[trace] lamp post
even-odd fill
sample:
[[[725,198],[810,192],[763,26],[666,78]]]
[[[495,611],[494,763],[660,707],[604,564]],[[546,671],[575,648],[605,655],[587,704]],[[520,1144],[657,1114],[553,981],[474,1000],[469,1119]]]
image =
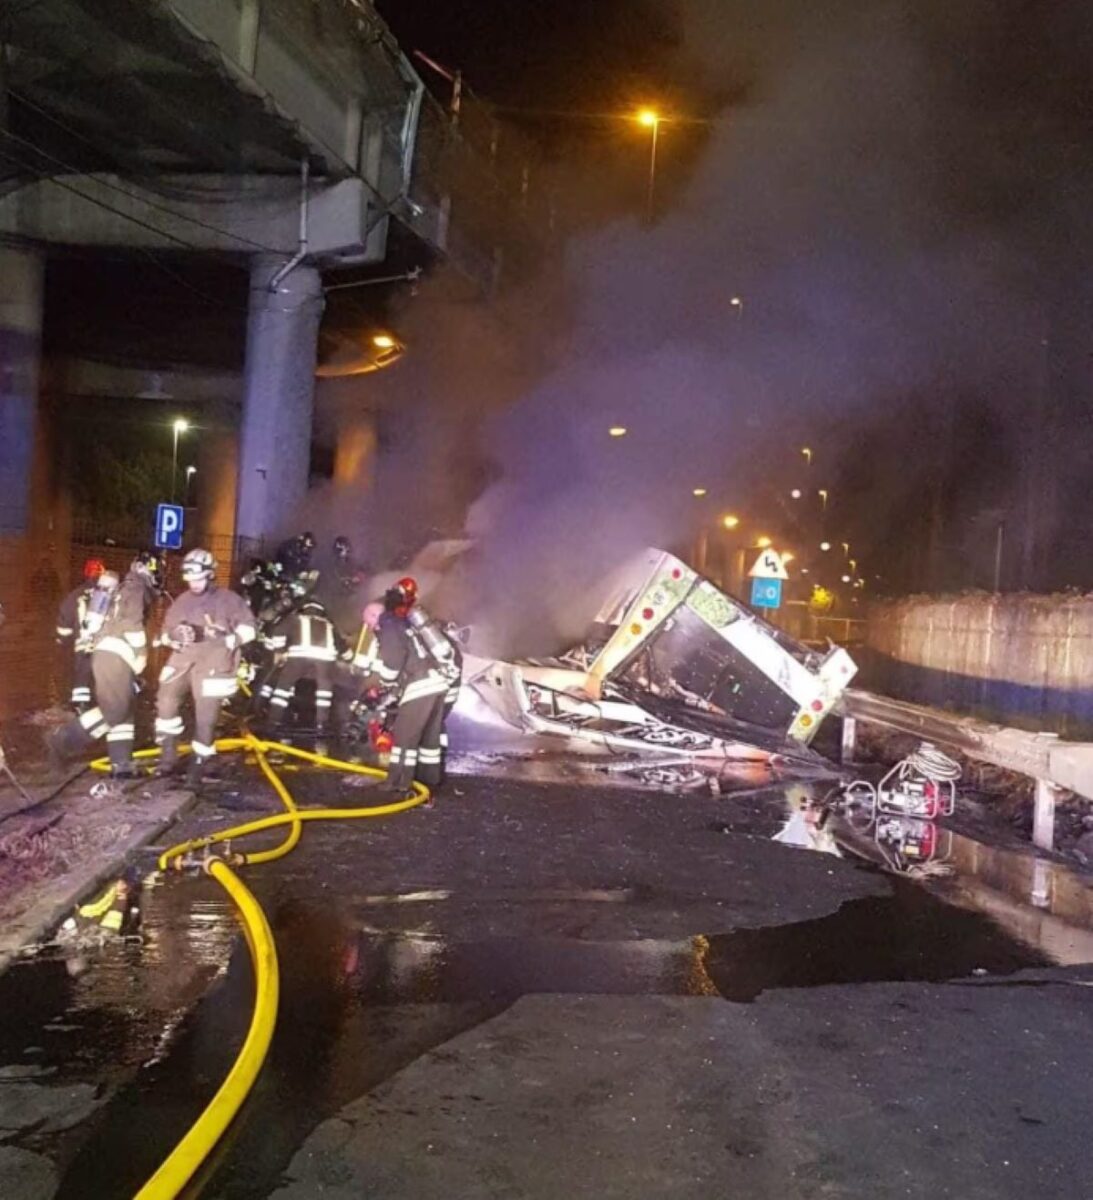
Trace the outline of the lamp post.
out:
[[[180,435],[186,432],[190,428],[187,419],[179,418],[173,422],[173,443],[172,466],[171,495],[171,503],[176,501],[177,478],[178,448]]]
[[[190,491],[191,481],[193,477],[197,472],[197,468],[193,465],[188,465],[185,471],[184,496],[183,503],[185,508],[190,506]]]

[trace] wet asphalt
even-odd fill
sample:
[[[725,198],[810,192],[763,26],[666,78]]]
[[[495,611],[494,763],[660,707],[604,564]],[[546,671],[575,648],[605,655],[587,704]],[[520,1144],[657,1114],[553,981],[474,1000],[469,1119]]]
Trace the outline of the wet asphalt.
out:
[[[1093,924],[1079,909],[1085,885],[1059,869],[1035,869],[1031,855],[958,838],[942,847],[955,873],[916,879],[881,870],[859,822],[801,828],[801,805],[831,789],[832,779],[780,781],[751,766],[718,780],[636,776],[527,755],[515,762],[470,755],[435,805],[391,818],[310,827],[289,859],[246,871],[275,931],[282,969],[282,1004],[271,1054],[250,1102],[189,1194],[212,1197],[649,1196],[999,1196],[1084,1194],[1084,1116],[1090,1100]],[[130,1196],[165,1156],[218,1086],[246,1030],[253,982],[230,904],[212,880],[193,874],[146,881],[139,939],[46,946],[0,978],[0,1180],[6,1161],[28,1166],[25,1196]],[[275,801],[256,775],[241,771],[176,830],[180,838],[270,811]],[[368,792],[329,774],[300,772],[287,777],[300,802],[359,806]]]

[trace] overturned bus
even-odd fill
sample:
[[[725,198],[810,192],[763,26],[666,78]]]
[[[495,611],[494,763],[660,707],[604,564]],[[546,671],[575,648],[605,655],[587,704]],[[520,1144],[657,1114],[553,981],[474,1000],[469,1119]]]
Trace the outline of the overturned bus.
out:
[[[697,758],[769,759],[774,756],[815,760],[809,744],[857,670],[852,658],[841,647],[815,652],[772,626],[669,553],[649,549],[617,577],[584,642],[558,658],[509,662],[467,657],[465,681],[473,695],[510,726],[532,733],[562,736],[615,752],[645,752]]]

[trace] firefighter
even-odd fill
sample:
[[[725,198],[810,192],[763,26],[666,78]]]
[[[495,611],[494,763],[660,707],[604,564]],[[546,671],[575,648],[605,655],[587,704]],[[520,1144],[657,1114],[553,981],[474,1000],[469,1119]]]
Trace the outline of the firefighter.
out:
[[[350,539],[344,535],[339,535],[334,540],[332,547],[336,573],[340,579],[354,572],[352,561],[352,549]]]
[[[91,643],[83,626],[88,613],[88,605],[99,579],[106,570],[104,563],[96,558],[88,558],[83,567],[83,581],[66,596],[59,607],[56,629],[57,644],[62,646],[71,640],[73,659],[70,700],[72,708],[79,714],[92,705]]]
[[[288,614],[272,629],[266,641],[267,646],[278,656],[283,656],[284,663],[276,677],[269,705],[271,724],[276,729],[283,723],[299,682],[305,679],[312,679],[315,691],[316,729],[320,738],[328,731],[332,717],[336,664],[344,649],[342,640],[322,604],[313,598],[306,600],[298,610]]]
[[[178,769],[178,742],[184,728],[180,710],[185,696],[191,695],[194,708],[194,728],[187,782],[197,787],[216,751],[214,741],[215,727],[223,701],[238,691],[237,669],[239,648],[254,640],[256,633],[255,619],[245,600],[236,592],[215,586],[216,561],[210,551],[198,547],[185,554],[180,572],[188,590],[173,601],[165,617],[160,641],[171,648],[172,654],[160,673],[155,735],[161,748],[160,773],[171,774]]]
[[[441,736],[445,699],[452,679],[430,650],[420,632],[411,626],[409,614],[416,597],[416,584],[411,580],[402,580],[384,595],[384,612],[377,625],[377,652],[374,671],[381,681],[396,688],[398,696],[398,709],[394,724],[388,777],[381,790],[399,796],[407,795],[415,778],[430,787],[437,787],[441,780]]]
[[[125,578],[119,585],[113,572],[104,572],[90,600],[85,626],[90,626],[91,661],[94,691],[97,704],[57,731],[50,745],[62,757],[81,752],[105,732],[112,775],[117,778],[133,778],[137,773],[132,757],[135,734],[132,705],[138,688],[137,677],[143,673],[147,660],[147,635],[145,625],[152,603],[160,588],[163,567],[156,553],[143,550],[133,561]]]
[[[275,559],[282,567],[285,575],[291,577],[305,574],[311,570],[311,558],[316,544],[314,533],[306,531],[282,543],[278,548]]]
[[[439,769],[434,788],[444,782],[449,744],[446,722],[458,699],[461,685],[463,658],[462,650],[449,628],[433,618],[418,601],[418,587],[414,578],[406,577],[397,584],[409,598],[407,618],[411,626],[417,633],[448,681],[448,686],[445,694],[439,743],[440,747]]]

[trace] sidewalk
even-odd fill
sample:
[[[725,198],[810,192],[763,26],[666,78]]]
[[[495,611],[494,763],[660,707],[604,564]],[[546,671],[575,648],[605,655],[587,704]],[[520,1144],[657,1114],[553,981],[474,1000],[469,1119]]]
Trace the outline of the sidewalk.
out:
[[[52,775],[40,764],[12,752],[8,738],[9,761],[35,805],[31,808],[6,778],[0,777],[0,971],[4,970],[21,948],[49,934],[81,901],[119,875],[137,850],[154,840],[194,803],[193,794],[165,781],[149,780],[122,797],[92,797],[91,788],[104,777],[88,770],[74,776]],[[42,801],[60,786],[59,794]]]

